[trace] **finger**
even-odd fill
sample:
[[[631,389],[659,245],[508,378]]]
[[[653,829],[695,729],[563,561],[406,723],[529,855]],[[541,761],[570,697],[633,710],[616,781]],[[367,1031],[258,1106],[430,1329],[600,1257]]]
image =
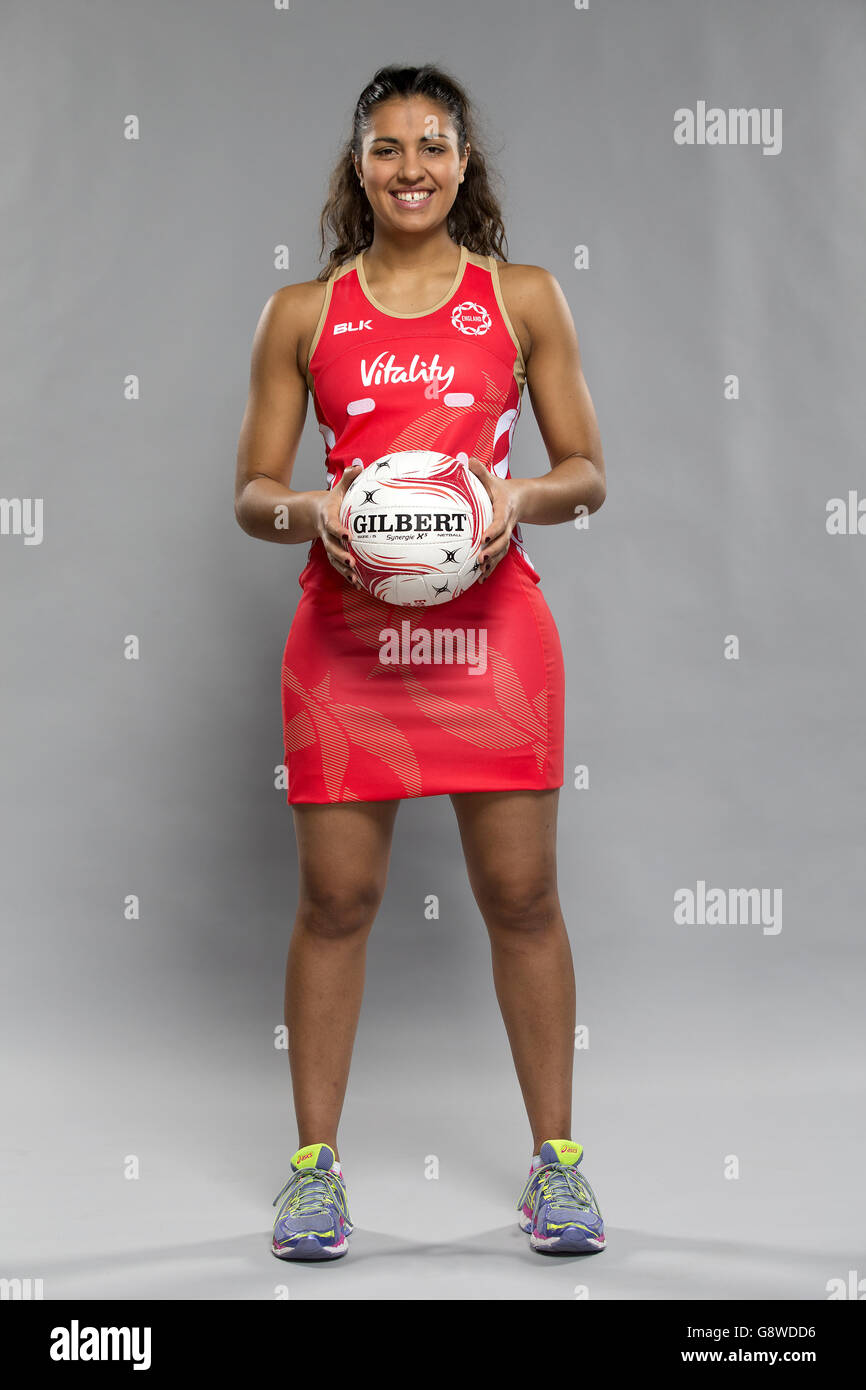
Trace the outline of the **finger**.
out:
[[[479,552],[479,558],[485,574],[489,575],[508,551],[511,538],[511,528],[509,528],[507,534],[501,539],[484,551]]]
[[[363,469],[363,466],[359,463],[354,463],[343,471],[339,482],[334,490],[335,492],[339,490],[346,491],[349,486]]]
[[[510,526],[504,509],[495,508],[488,524],[483,530],[482,545],[487,545],[499,539]]]
[[[354,567],[354,562],[342,562],[335,558],[331,558],[331,563],[341,576],[353,585],[356,589],[363,589],[364,587]]]
[[[495,511],[490,523],[485,529],[482,538],[481,548],[478,553],[478,558],[483,561],[489,558],[496,547],[507,543],[510,538],[511,528],[502,515],[498,516]]]
[[[343,563],[347,564],[353,560],[352,553],[344,543],[344,536],[349,533],[336,532],[331,528],[327,528],[327,533],[322,539],[329,557],[337,558]]]
[[[353,553],[345,543],[345,538],[349,533],[336,522],[326,518],[324,533],[322,539],[328,558],[337,566],[341,566],[341,572],[354,572],[355,560]]]
[[[466,459],[466,455],[459,455],[457,456],[461,461],[465,460],[466,467],[479,478],[488,493],[492,498],[494,494],[490,471],[481,460],[473,456]]]
[[[479,583],[483,583],[490,578],[495,569],[504,557],[503,553],[484,566],[478,580]]]
[[[343,558],[348,560],[350,556],[343,543],[350,534],[349,530],[339,517],[340,508],[336,508],[335,512],[325,517],[325,527],[331,539],[331,543]],[[363,471],[363,465],[357,461],[345,469],[333,491],[342,497],[359,473]]]
[[[500,499],[497,499],[496,491],[492,479],[494,477],[481,460],[473,456],[468,459],[466,466],[478,477],[487,491],[492,504],[492,513],[490,521],[485,529],[482,539],[482,547],[486,545],[500,535],[505,524],[505,510]],[[465,458],[465,455],[458,455],[457,458]]]
[[[348,527],[340,521],[338,514],[325,518],[325,540],[343,553],[350,554],[346,542],[351,534]]]
[[[364,588],[354,569],[350,564],[342,562],[333,557],[329,556],[330,561],[335,569],[346,581],[350,583],[356,588],[360,590]]]
[[[473,456],[466,463],[467,468],[478,478],[492,502],[495,501],[496,494],[494,476],[484,463],[479,459]]]

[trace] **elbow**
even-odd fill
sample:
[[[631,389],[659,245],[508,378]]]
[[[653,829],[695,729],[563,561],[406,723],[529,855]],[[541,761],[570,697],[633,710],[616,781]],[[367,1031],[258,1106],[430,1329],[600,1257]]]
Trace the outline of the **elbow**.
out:
[[[586,503],[589,515],[599,510],[606,500],[606,478],[603,470],[596,468],[590,497]]]
[[[246,534],[251,534],[249,518],[244,503],[244,497],[243,492],[235,496],[234,505],[234,513],[236,522]]]

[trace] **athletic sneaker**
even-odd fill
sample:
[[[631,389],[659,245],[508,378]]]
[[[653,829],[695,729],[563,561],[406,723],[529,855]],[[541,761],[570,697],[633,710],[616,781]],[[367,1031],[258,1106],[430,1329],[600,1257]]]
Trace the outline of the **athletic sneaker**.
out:
[[[533,1158],[529,1177],[517,1206],[521,1214],[519,1224],[522,1230],[530,1234],[530,1244],[535,1251],[562,1254],[597,1252],[605,1248],[604,1224],[597,1200],[587,1180],[576,1170],[583,1155],[583,1146],[570,1140],[549,1140],[542,1143],[539,1155]]]
[[[328,1145],[321,1143],[306,1146],[298,1150],[291,1159],[292,1175],[272,1204],[281,1203],[274,1225],[272,1251],[278,1258],[307,1260],[337,1258],[347,1253],[349,1235],[353,1229],[348,1212],[346,1190],[341,1165]]]

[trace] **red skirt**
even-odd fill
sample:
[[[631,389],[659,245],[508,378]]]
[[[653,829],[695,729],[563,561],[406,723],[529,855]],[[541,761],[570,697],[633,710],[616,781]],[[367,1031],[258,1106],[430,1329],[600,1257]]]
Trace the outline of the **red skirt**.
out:
[[[489,578],[447,603],[423,609],[392,606],[352,587],[332,567],[318,538],[298,579],[303,591],[288,635],[282,661],[283,732],[289,804],[387,800],[462,792],[554,788],[563,786],[564,666],[558,631],[546,601],[513,545]]]

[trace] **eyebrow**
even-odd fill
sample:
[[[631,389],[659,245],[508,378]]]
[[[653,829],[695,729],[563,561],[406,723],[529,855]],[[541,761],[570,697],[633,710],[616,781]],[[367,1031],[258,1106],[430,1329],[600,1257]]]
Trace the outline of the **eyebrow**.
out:
[[[385,141],[389,143],[398,144],[402,143],[398,137],[384,136],[376,137],[370,142],[373,144]],[[446,134],[434,135],[436,136],[428,135],[418,137],[419,142],[431,140],[443,140],[447,141],[449,138]]]

